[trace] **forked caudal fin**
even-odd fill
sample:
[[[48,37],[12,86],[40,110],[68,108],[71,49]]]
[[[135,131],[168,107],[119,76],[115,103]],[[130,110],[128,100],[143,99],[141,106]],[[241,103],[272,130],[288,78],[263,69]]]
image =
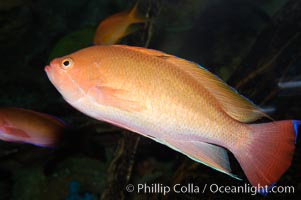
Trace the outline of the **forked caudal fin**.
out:
[[[286,121],[271,122],[269,123],[249,125],[251,130],[250,137],[246,143],[233,151],[234,154],[240,164],[250,183],[254,186],[270,186],[278,180],[290,166],[293,156],[298,129],[298,125],[300,125],[300,121],[294,120],[284,120]]]

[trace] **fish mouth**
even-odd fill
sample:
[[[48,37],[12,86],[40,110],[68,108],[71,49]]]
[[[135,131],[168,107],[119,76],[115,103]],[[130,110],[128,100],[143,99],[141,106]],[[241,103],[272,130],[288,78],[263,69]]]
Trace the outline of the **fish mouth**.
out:
[[[46,73],[49,73],[51,69],[51,66],[47,65],[47,67],[46,65],[44,69]]]
[[[48,78],[50,81],[60,93],[61,91],[61,86],[62,88],[61,82],[63,81],[63,77],[61,77],[61,72],[57,70],[57,68],[55,64],[49,64],[51,65],[46,65],[44,69]]]
[[[49,65],[47,65],[47,67],[46,65],[44,69],[50,81],[53,83],[53,71],[51,66]]]

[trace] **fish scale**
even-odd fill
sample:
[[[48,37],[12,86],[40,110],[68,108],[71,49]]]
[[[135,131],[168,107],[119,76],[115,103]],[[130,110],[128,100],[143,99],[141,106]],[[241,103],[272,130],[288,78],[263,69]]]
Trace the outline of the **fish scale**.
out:
[[[246,138],[241,133],[242,126],[238,123],[233,122],[233,120],[227,116],[222,116],[220,110],[216,111],[219,107],[218,105],[214,105],[208,109],[208,111],[203,109],[208,107],[208,101],[217,104],[210,94],[203,94],[207,92],[200,85],[192,84],[185,87],[181,87],[185,81],[184,79],[189,79],[189,77],[185,76],[178,70],[173,70],[176,68],[165,63],[158,59],[149,58],[145,58],[145,56],[140,55],[135,57],[132,55],[125,55],[129,58],[134,58],[133,62],[136,63],[139,61],[143,63],[150,63],[151,66],[157,66],[158,76],[168,80],[173,80],[175,76],[180,83],[177,83],[173,81],[169,81],[169,83],[161,85],[169,85],[170,87],[175,86],[174,90],[169,88],[170,93],[166,96],[171,97],[165,102],[172,102],[174,106],[170,108],[165,104],[161,106],[166,109],[165,113],[160,107],[161,112],[160,115],[174,110],[181,115],[178,116],[175,112],[173,116],[179,121],[181,121],[181,126],[186,124],[187,130],[179,129],[178,134],[185,132],[188,133],[201,135],[206,138],[210,138],[212,143],[217,143],[221,145],[229,144],[230,147],[237,143],[235,140],[239,140],[240,137]],[[222,125],[222,126],[231,124],[231,127],[236,127],[230,132],[234,134],[224,134],[223,129],[227,129],[229,128],[211,125],[216,122]],[[169,78],[169,72],[166,76],[162,70],[167,68],[171,68],[173,77]],[[155,77],[149,77],[148,80],[144,80],[144,85],[149,83],[146,81],[151,81],[155,79]],[[157,92],[160,94],[165,94],[168,88],[162,88],[163,91]],[[179,94],[180,95],[178,103],[174,101]],[[154,102],[160,98],[155,97],[150,101]],[[183,101],[183,95],[188,96],[187,100]],[[199,93],[195,93],[196,89],[203,90]],[[190,127],[197,127],[192,131],[186,131],[192,128]],[[140,70],[147,68],[146,66],[138,68]],[[133,66],[132,62],[127,64],[127,66]],[[183,89],[179,93],[177,92],[179,88]],[[166,119],[170,118],[170,115],[166,115]],[[201,113],[205,113],[204,117],[199,114]],[[184,115],[181,113],[189,113],[188,115]],[[155,89],[159,87],[154,84]],[[209,125],[204,126],[204,122]],[[184,108],[184,110],[179,110],[180,108]],[[193,122],[197,123],[194,126]],[[209,116],[213,118],[210,120]],[[202,93],[203,95],[197,95]],[[175,124],[171,125],[175,127]],[[207,136],[206,133],[210,133]]]

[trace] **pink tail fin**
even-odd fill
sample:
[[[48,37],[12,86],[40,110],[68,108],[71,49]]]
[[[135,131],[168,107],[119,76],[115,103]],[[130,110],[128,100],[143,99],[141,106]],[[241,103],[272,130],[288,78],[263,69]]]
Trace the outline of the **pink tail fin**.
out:
[[[297,133],[297,127],[300,121],[295,121],[288,120],[284,121],[274,122],[269,123],[259,124],[250,125],[251,131],[250,136],[250,140],[246,141],[246,145],[243,145],[240,149],[236,149],[234,152],[235,157],[237,158],[250,183],[255,186],[258,186],[259,183],[261,187],[262,186],[269,186],[275,183],[284,173],[289,167],[291,163],[293,157],[293,153],[295,148],[295,141]]]

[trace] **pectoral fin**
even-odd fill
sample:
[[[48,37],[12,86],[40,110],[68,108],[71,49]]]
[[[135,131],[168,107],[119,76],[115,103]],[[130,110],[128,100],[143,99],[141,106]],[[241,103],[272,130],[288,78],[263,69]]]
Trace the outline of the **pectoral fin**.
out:
[[[228,155],[226,150],[221,147],[219,147],[215,145],[203,142],[193,141],[189,141],[169,140],[165,140],[160,142],[168,146],[173,149],[182,153],[194,160],[212,168],[216,170],[226,174],[232,177],[240,180],[240,179],[231,173],[230,174],[231,170]]]
[[[24,131],[23,130],[12,127],[3,127],[5,133],[14,137],[21,138],[30,138],[30,136]]]
[[[126,97],[129,96],[127,91],[121,89],[117,89],[106,86],[96,86],[89,90],[88,95],[92,97],[97,103],[102,105],[107,106],[113,107],[118,109],[130,112],[139,112],[141,111],[145,108],[136,101],[127,99]]]

